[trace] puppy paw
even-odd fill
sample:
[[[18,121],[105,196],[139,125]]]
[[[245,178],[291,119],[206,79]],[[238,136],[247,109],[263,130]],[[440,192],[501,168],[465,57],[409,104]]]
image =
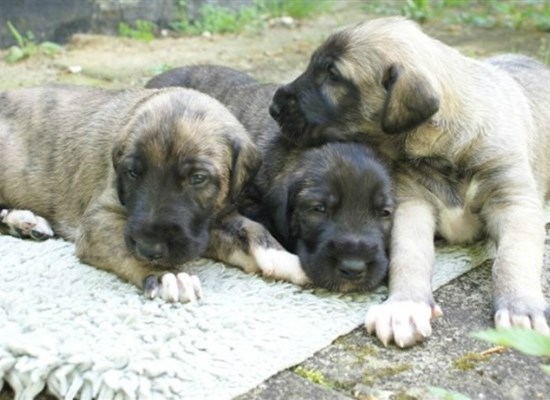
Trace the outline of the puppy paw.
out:
[[[431,335],[432,331],[431,324],[431,320],[442,315],[440,307],[436,305],[431,305],[427,302],[415,301],[405,301],[387,300],[386,302],[370,307],[367,313],[365,323],[366,328],[369,334],[375,334],[382,342],[386,346],[392,341],[401,348],[411,346],[418,342],[422,341]]]
[[[261,271],[263,275],[274,278],[275,279],[287,281],[299,285],[305,285],[311,282],[301,267],[299,257],[282,249],[258,247],[252,251],[253,258]]]
[[[197,276],[191,275],[182,272],[177,274],[171,273],[165,273],[161,275],[150,275],[145,279],[144,286],[144,291],[146,296],[152,299],[157,297],[169,302],[179,302],[184,303],[197,301],[203,297],[202,286]]]
[[[545,314],[545,310],[549,310],[547,305],[542,299],[533,299],[525,297],[514,298],[514,297],[498,299],[494,318],[495,328],[509,328],[513,327],[533,330],[546,335],[550,335],[550,328]]]
[[[49,223],[43,218],[34,214],[28,210],[2,210],[0,215],[1,222],[8,226],[10,235],[18,237],[29,238],[39,241],[45,240],[51,238],[54,234]]]

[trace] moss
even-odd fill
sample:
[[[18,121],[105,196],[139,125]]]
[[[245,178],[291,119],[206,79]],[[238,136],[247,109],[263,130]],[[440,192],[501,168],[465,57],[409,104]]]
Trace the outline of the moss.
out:
[[[352,343],[346,343],[345,338],[339,338],[333,342],[337,344],[343,348],[347,353],[354,354],[357,359],[357,363],[362,363],[366,359],[370,357],[377,357],[379,354],[379,350],[376,346],[363,345]]]
[[[298,366],[293,369],[293,372],[307,380],[311,382],[325,387],[332,388],[334,387],[334,383],[328,381],[325,377],[320,371],[312,369],[307,369],[302,366]]]
[[[352,350],[357,357],[364,360],[366,358],[371,357],[375,357],[379,355],[379,349],[373,346],[361,345],[355,345]]]
[[[394,366],[382,368],[378,368],[369,372],[369,374],[365,375],[362,382],[367,385],[372,385],[378,380],[382,378],[394,376],[406,371],[412,369],[412,365],[408,364],[399,364]]]
[[[454,366],[462,371],[468,371],[474,369],[478,363],[488,360],[489,356],[488,355],[484,355],[477,353],[469,352],[463,356],[453,362]]]

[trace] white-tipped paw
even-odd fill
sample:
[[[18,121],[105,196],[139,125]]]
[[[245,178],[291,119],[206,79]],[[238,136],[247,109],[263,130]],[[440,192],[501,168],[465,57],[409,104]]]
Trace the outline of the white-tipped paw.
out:
[[[37,240],[45,240],[52,237],[54,233],[49,223],[43,218],[34,214],[28,210],[9,210],[3,209],[0,214],[0,218],[1,222],[7,225],[12,236],[30,238]]]
[[[299,285],[305,285],[311,282],[302,268],[298,256],[281,249],[259,247],[252,250],[253,257],[263,275],[277,279],[287,281]]]
[[[197,276],[191,275],[182,272],[177,274],[171,273],[166,273],[160,276],[152,275],[148,276],[145,280],[144,289],[146,296],[152,299],[157,297],[169,302],[179,302],[184,303],[197,301],[203,297],[202,286]]]
[[[365,325],[368,333],[375,334],[382,342],[386,347],[392,340],[400,347],[407,347],[422,341],[431,335],[432,331],[431,324],[431,320],[438,317],[443,313],[438,305],[431,306],[428,302],[410,301],[393,301],[389,300],[384,303],[372,306],[368,311],[366,316]]]
[[[522,298],[514,300],[500,302],[501,305],[498,309],[495,314],[494,320],[496,328],[511,328],[513,327],[533,330],[546,335],[550,335],[550,328],[544,311],[546,307],[543,300],[532,300]]]

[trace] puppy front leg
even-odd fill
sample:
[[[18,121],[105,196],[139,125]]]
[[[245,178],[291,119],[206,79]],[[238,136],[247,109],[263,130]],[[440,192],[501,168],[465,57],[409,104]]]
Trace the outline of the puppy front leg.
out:
[[[531,205],[504,207],[495,207],[497,211],[489,212],[487,218],[489,232],[496,242],[497,246],[497,252],[492,271],[494,288],[495,326],[499,328],[516,327],[531,329],[549,335],[550,331],[545,312],[549,310],[542,291],[541,276],[544,252],[544,242],[545,236],[542,207]]]
[[[373,306],[368,310],[366,318],[366,327],[369,333],[375,333],[386,346],[392,339],[398,346],[403,347],[409,346],[430,336],[432,331],[430,320],[441,315],[441,309],[434,303],[431,286],[432,270],[435,258],[434,238],[435,228],[435,219],[434,212],[430,204],[419,199],[405,201],[398,205],[395,211],[390,252],[389,298],[382,304]]]
[[[210,242],[206,254],[207,256],[238,267],[248,273],[261,273],[266,276],[300,285],[304,285],[310,282],[309,278],[305,275],[297,256],[288,252],[278,243],[264,226],[236,212],[232,212],[220,218],[214,223],[210,233]]]
[[[83,262],[108,271],[144,290],[147,297],[152,298],[158,297],[169,302],[183,302],[194,301],[202,297],[202,289],[198,278],[182,272],[161,270],[138,259],[128,250],[124,237],[126,218],[125,210],[121,205],[111,205],[96,206],[86,212],[82,219],[75,242],[77,256]]]
[[[4,230],[10,235],[15,237],[28,238],[38,241],[42,241],[53,237],[54,233],[48,221],[45,219],[35,214],[29,210],[9,209],[3,208],[5,209],[0,209],[0,233]],[[3,230],[1,225],[6,226]]]

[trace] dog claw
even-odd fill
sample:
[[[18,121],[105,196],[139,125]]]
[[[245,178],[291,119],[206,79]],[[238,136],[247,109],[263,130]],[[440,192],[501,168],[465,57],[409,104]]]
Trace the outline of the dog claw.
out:
[[[515,299],[510,301],[508,305],[499,309],[495,314],[494,319],[495,327],[498,329],[504,329],[513,327],[537,331],[545,335],[550,335],[550,329],[548,322],[544,313],[545,305],[543,301],[532,301],[528,304],[527,300],[524,299],[520,300]],[[522,307],[517,306],[521,303]]]
[[[408,347],[424,340],[432,334],[431,321],[434,318],[442,314],[441,309],[437,306],[432,306],[428,303],[412,301],[386,301],[385,303],[372,306],[368,311],[365,322],[365,326],[369,334],[375,334],[385,347],[393,340],[396,345],[401,348]]]
[[[0,214],[1,222],[7,225],[12,236],[30,238],[34,240],[41,241],[51,238],[54,234],[48,222],[43,218],[34,214],[28,210],[8,210],[4,209]]]
[[[182,272],[177,274],[170,273],[166,273],[160,276],[154,275],[149,275],[144,282],[144,290],[146,297],[152,299],[158,297],[168,302],[179,302],[184,303],[191,302],[195,302],[203,297],[202,287],[198,278]]]

